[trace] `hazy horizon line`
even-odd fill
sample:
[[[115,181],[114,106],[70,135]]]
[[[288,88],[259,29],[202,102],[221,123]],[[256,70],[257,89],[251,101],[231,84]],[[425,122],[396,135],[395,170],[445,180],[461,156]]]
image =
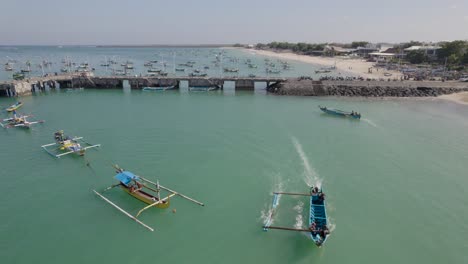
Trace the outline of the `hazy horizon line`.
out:
[[[41,46],[48,47],[52,46],[63,47],[150,47],[215,47],[232,47],[238,44],[245,45],[266,44],[274,42],[300,43],[315,44],[349,44],[353,42],[359,42],[363,41],[375,44],[397,44],[413,42],[430,43],[450,42],[459,40],[464,41],[468,41],[468,39],[461,39],[445,40],[433,40],[429,41],[421,40],[395,41],[396,42],[381,41],[355,40],[346,42],[338,41],[309,42],[305,41],[284,41],[278,40],[262,42],[248,43],[236,42],[238,43],[227,43],[205,44],[201,43],[187,44],[0,44],[0,47],[28,46]]]

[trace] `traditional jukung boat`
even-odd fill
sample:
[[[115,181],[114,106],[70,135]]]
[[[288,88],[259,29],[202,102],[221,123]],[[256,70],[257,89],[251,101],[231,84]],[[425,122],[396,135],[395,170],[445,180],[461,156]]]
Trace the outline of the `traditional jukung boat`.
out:
[[[189,87],[189,91],[198,92],[204,92],[213,91],[218,89],[218,87],[214,87],[202,86],[200,87]]]
[[[155,183],[145,178],[138,176],[115,165],[116,172],[117,174],[113,177],[119,182],[104,189],[103,192],[107,191],[115,187],[120,187],[123,191],[148,205],[143,208],[134,216],[121,208],[100,193],[95,190],[93,190],[97,195],[117,209],[135,221],[151,231],[155,230],[138,219],[137,219],[143,211],[153,207],[164,209],[168,208],[170,205],[170,198],[176,195],[204,207],[204,204],[194,199],[163,186],[159,184],[159,180]],[[161,198],[161,189],[169,193],[166,197]]]
[[[9,112],[12,112],[16,110],[22,106],[23,104],[22,102],[18,102],[12,105],[5,109]]]
[[[162,86],[164,87],[143,87],[142,90],[145,91],[163,91],[175,89],[175,86],[164,86],[166,87]]]
[[[325,200],[325,195],[321,188],[315,187],[311,187],[310,193],[301,193],[279,192],[273,192],[273,199],[272,208],[268,217],[263,227],[264,232],[270,229],[293,231],[306,232],[318,247],[322,246],[330,235],[330,232],[328,228],[328,223],[326,211]],[[279,195],[310,196],[309,226],[308,228],[283,227],[279,226],[272,226],[274,218],[277,208],[279,204]]]
[[[70,137],[65,135],[63,129],[54,133],[54,138],[56,142],[54,143],[48,144],[41,146],[45,151],[54,157],[59,158],[62,156],[72,154],[76,154],[80,156],[84,155],[87,149],[93,148],[100,147],[100,144],[96,144],[94,145],[87,142],[83,140],[83,137]],[[58,145],[58,148],[55,149],[60,152],[56,153],[49,150],[48,147]]]
[[[15,110],[14,112],[14,116],[11,118],[1,119],[0,121],[0,125],[4,128],[22,127],[26,128],[30,128],[32,125],[45,122],[44,120],[34,121],[28,121],[27,118],[33,116],[29,115],[21,115],[17,116]]]
[[[357,119],[359,119],[361,118],[361,114],[357,112],[351,111],[352,112],[348,112],[336,109],[324,107],[319,106],[320,109],[324,112],[328,114],[336,115],[338,116],[349,117]]]

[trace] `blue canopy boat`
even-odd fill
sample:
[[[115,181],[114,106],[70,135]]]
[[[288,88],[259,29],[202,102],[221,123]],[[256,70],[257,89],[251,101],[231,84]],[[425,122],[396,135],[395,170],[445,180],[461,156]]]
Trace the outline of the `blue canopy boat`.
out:
[[[324,107],[319,106],[320,109],[324,112],[328,114],[336,115],[338,116],[349,117],[357,119],[359,119],[361,118],[361,114],[357,112],[351,111],[353,112],[348,112],[336,109]]]
[[[170,203],[169,199],[176,195],[180,197],[188,200],[201,206],[204,206],[204,204],[192,198],[163,186],[157,181],[156,183],[121,168],[117,165],[113,165],[117,173],[114,177],[119,183],[110,186],[103,190],[104,192],[119,186],[123,191],[137,199],[147,204],[144,208],[140,209],[135,216],[126,211],[117,205],[100,193],[95,190],[92,191],[108,203],[135,221],[151,231],[155,230],[138,219],[138,218],[143,211],[155,207],[165,209],[169,207]],[[166,197],[160,197],[161,189],[169,193]]]
[[[272,207],[270,213],[263,226],[263,230],[267,231],[270,229],[277,229],[281,230],[294,231],[307,232],[312,241],[319,247],[323,245],[329,236],[330,232],[328,228],[328,223],[326,211],[325,199],[325,195],[321,188],[315,187],[311,187],[310,193],[301,193],[279,192],[274,192]],[[276,226],[272,226],[275,213],[279,204],[279,195],[285,195],[308,196],[310,197],[309,228],[297,228]]]
[[[316,245],[320,247],[326,240],[328,238],[329,232],[327,224],[328,224],[325,203],[325,195],[320,187],[320,191],[317,187],[311,187],[310,205],[309,226],[310,230],[311,228],[310,236],[312,240],[316,243]]]

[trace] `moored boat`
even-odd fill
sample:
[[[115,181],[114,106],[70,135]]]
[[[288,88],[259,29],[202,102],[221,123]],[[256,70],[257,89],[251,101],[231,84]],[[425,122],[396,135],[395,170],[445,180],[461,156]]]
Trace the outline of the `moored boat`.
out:
[[[328,114],[336,115],[338,116],[349,117],[357,119],[359,119],[361,118],[361,114],[357,112],[354,111],[348,112],[332,108],[323,107],[319,106],[320,109],[324,112]]]
[[[175,89],[175,86],[166,86],[162,87],[160,86],[158,87],[144,87],[143,86],[142,91],[163,91]]]
[[[104,192],[118,186],[125,192],[135,198],[147,204],[148,205],[139,210],[137,214],[134,216],[115,204],[99,192],[93,190],[95,194],[96,194],[108,203],[135,221],[151,231],[155,230],[138,219],[137,219],[142,212],[153,207],[164,209],[168,208],[170,205],[170,198],[176,195],[199,205],[204,206],[204,204],[192,198],[163,186],[159,184],[159,181],[153,182],[140,176],[138,176],[115,165],[116,173],[117,173],[114,177],[119,183],[110,186],[103,190]],[[170,193],[165,197],[161,197],[161,192],[162,190]]]
[[[23,80],[25,77],[24,73],[20,72],[17,72],[12,75],[12,76],[14,80]]]
[[[45,120],[35,121],[28,121],[27,118],[32,116],[30,115],[16,115],[16,111],[13,111],[14,115],[13,117],[0,120],[0,125],[4,128],[22,127],[25,128],[31,128],[32,125],[39,123],[43,123],[44,121]]]
[[[84,156],[86,150],[92,148],[100,147],[100,144],[94,145],[84,141],[82,137],[72,137],[65,135],[63,129],[54,133],[55,143],[52,143],[41,146],[47,153],[57,158],[59,158],[62,156],[70,154],[76,154],[80,156]],[[59,153],[55,153],[49,150],[48,147],[58,145],[58,147],[54,150],[59,151]]]
[[[16,110],[19,108],[23,105],[23,103],[19,101],[12,105],[5,109],[7,110],[5,111],[12,112]]]

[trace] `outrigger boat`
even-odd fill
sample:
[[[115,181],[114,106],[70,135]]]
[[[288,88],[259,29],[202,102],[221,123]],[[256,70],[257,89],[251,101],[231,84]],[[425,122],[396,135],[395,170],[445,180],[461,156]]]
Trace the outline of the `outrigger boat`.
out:
[[[361,118],[361,114],[357,112],[351,111],[353,112],[348,112],[336,109],[324,107],[319,106],[320,109],[324,112],[328,114],[336,115],[338,116],[349,117],[357,119],[359,119]]]
[[[144,207],[134,216],[118,206],[100,193],[95,190],[92,191],[105,201],[135,221],[151,231],[155,230],[138,219],[138,218],[142,212],[150,208],[155,207],[162,209],[167,209],[170,205],[170,198],[176,195],[204,207],[204,204],[194,199],[163,186],[159,184],[158,180],[155,184],[154,182],[125,170],[116,165],[114,165],[117,174],[113,177],[119,182],[104,189],[103,192],[107,191],[115,187],[120,187],[123,191],[148,205]],[[161,195],[161,189],[169,193],[166,197],[162,198]]]
[[[12,112],[16,110],[22,106],[23,104],[22,102],[18,102],[12,105],[5,109],[9,112]]]
[[[0,125],[4,128],[20,127],[29,128],[34,124],[46,122],[43,120],[35,121],[31,121],[33,122],[27,120],[28,117],[33,117],[30,115],[21,115],[17,116],[15,111],[13,111],[14,116],[11,118],[1,119],[0,121]]]
[[[268,217],[263,227],[264,232],[270,229],[274,229],[292,231],[307,232],[309,236],[314,242],[320,248],[326,241],[330,234],[328,227],[328,223],[325,204],[325,195],[321,188],[315,187],[311,187],[310,193],[301,193],[279,192],[273,192],[273,199],[272,208]],[[307,229],[303,228],[286,227],[276,226],[272,226],[274,217],[279,203],[279,199],[280,195],[306,196],[310,197],[309,226]]]
[[[92,148],[100,147],[100,144],[93,145],[83,140],[83,137],[75,137],[71,138],[71,137],[65,135],[63,129],[54,133],[55,143],[48,144],[41,146],[46,152],[54,157],[59,158],[63,156],[75,153],[80,156],[84,155],[86,150]],[[47,148],[55,145],[59,145],[57,149],[61,152],[66,151],[63,153],[54,153]],[[87,146],[82,146],[81,144],[85,145]]]
[[[163,91],[175,89],[175,86],[166,86],[164,87],[143,87],[142,90],[145,91]]]

